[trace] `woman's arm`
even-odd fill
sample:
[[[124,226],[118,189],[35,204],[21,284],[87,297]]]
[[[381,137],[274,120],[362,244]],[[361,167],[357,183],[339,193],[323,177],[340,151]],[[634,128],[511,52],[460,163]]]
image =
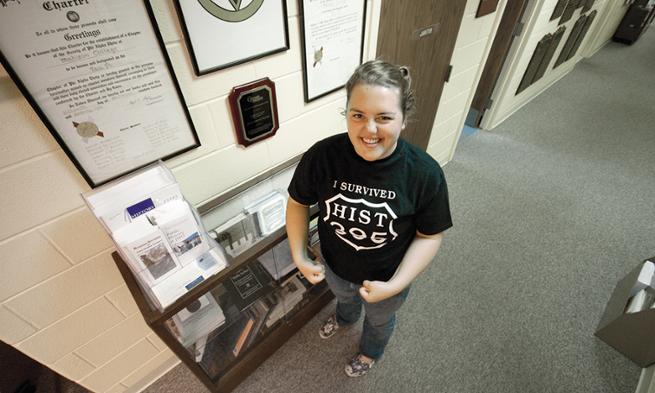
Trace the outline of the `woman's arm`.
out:
[[[364,281],[360,293],[363,299],[370,303],[377,302],[398,294],[403,290],[426,268],[436,255],[442,242],[443,236],[443,232],[433,235],[425,235],[418,232],[409,247],[395,273],[389,281]]]
[[[288,199],[286,213],[286,229],[291,253],[293,261],[300,271],[310,283],[315,284],[324,279],[324,266],[315,264],[307,255],[308,232],[309,212],[309,207],[299,203],[289,197]]]

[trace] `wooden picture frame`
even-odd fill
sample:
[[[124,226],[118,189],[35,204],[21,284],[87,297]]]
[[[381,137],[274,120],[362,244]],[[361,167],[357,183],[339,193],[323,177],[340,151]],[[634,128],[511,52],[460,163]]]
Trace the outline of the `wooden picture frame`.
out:
[[[97,7],[88,2],[76,2],[65,9],[55,9],[54,2],[9,2],[0,13],[0,61],[43,123],[91,187],[95,187],[161,159],[165,160],[199,146],[200,142],[159,32],[155,27],[153,11],[148,1],[140,2],[117,0]]]

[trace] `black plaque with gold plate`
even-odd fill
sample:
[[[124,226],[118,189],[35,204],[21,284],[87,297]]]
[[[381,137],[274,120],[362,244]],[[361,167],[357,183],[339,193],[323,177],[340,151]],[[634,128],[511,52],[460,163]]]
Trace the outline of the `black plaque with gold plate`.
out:
[[[232,119],[235,126],[236,134],[239,145],[247,146],[267,138],[273,136],[279,127],[276,96],[275,85],[269,78],[264,78],[253,82],[234,87],[229,96]]]

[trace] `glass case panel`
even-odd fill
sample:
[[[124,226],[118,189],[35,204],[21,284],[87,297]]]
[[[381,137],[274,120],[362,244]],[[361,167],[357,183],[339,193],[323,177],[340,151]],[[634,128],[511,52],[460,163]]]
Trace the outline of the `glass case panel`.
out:
[[[299,272],[292,261],[288,241],[282,233],[285,222],[286,204],[288,196],[286,189],[295,170],[293,166],[247,189],[203,214],[202,220],[211,235],[233,259],[230,272],[206,294],[167,321],[166,325],[210,379],[216,383],[243,356],[255,347],[274,330],[283,325],[305,305],[325,291],[325,282],[313,287]],[[318,251],[318,238],[315,219],[310,228],[310,238]],[[252,251],[246,255],[240,255],[248,250]]]
[[[252,207],[268,197],[273,193],[277,193],[285,198],[288,198],[287,188],[295,170],[296,164],[258,183],[208,211],[202,214],[202,220],[206,228],[210,230],[217,228],[230,221],[235,222],[241,221],[238,217],[242,214],[252,214]]]
[[[209,232],[210,236],[220,243],[232,257],[236,257],[260,241],[284,226],[286,210],[286,196],[280,190],[273,190],[257,199],[246,204],[247,198],[241,198],[237,205],[244,206],[235,215],[215,226]],[[231,201],[230,205],[234,205],[236,201]],[[216,210],[222,210],[220,205]]]
[[[221,283],[167,321],[166,326],[207,374],[215,382],[233,365],[235,360],[244,354],[271,331],[281,321],[270,316],[272,310],[276,309],[279,289],[272,278],[257,260],[236,269]]]

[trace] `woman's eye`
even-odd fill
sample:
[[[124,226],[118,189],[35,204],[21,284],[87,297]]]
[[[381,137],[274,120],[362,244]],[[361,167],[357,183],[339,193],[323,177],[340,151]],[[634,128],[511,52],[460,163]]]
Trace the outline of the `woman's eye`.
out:
[[[355,119],[361,119],[364,117],[361,114],[355,113],[353,115],[352,113],[352,118]]]
[[[388,116],[383,116],[378,118],[378,121],[387,122],[392,121],[393,119],[392,117]]]

